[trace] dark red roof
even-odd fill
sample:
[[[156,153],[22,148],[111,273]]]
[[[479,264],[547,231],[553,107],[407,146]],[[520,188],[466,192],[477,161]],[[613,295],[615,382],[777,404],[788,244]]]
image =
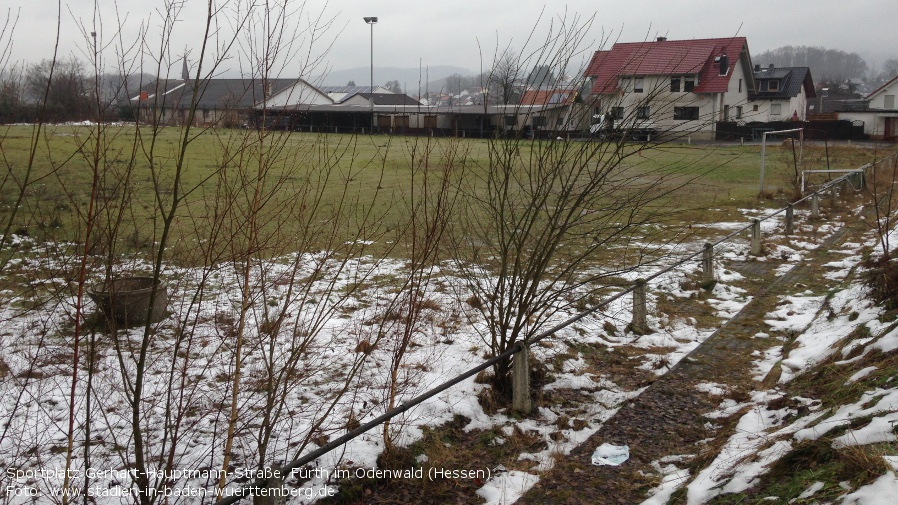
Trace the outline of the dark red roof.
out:
[[[699,85],[692,91],[696,93],[717,93],[726,91],[732,70],[739,61],[747,43],[744,37],[628,43],[616,43],[609,51],[596,51],[586,71],[586,75],[595,79],[592,91],[595,94],[605,94],[617,91],[619,77],[660,75],[699,75]],[[728,59],[728,70],[726,75],[720,76],[719,65],[715,59],[725,54]]]
[[[542,106],[568,104],[574,101],[576,94],[574,89],[539,89],[537,90],[529,90],[525,91],[520,101],[521,105],[537,105]]]

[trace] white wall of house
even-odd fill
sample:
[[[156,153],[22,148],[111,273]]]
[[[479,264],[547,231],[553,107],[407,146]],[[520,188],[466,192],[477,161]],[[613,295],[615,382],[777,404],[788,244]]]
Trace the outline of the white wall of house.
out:
[[[886,133],[886,119],[890,118],[894,121],[898,120],[898,112],[861,111],[853,112],[839,112],[837,117],[841,120],[860,121],[864,121],[864,133],[875,139],[880,138]]]
[[[748,101],[748,82],[741,66],[738,62],[732,70],[727,92],[723,93],[696,93],[684,91],[687,80],[691,80],[696,87],[701,84],[696,76],[673,76],[667,75],[645,76],[637,78],[621,78],[620,83],[624,93],[591,98],[599,99],[602,113],[610,112],[612,107],[623,107],[625,118],[645,124],[651,123],[657,131],[694,132],[697,137],[714,138],[714,122],[724,120],[725,113],[733,120],[738,107],[742,107],[744,115],[750,108]],[[639,107],[648,107],[648,118],[636,118]],[[673,78],[679,78],[679,91],[673,91]],[[685,115],[697,119],[684,119]]]
[[[894,81],[871,97],[868,106],[870,110],[864,111],[839,112],[839,120],[864,121],[864,133],[874,138],[882,137],[887,131],[886,120],[893,121],[892,132],[894,136],[898,117],[898,104],[896,98],[898,94],[898,81]]]
[[[763,122],[778,121],[787,121],[792,119],[793,113],[797,112],[799,120],[805,121],[808,99],[803,86],[798,95],[787,100],[783,99],[772,100],[758,99],[750,102],[743,115],[743,121],[759,121]]]
[[[871,97],[869,104],[869,108],[883,110],[898,110],[898,100],[896,100],[896,95],[898,95],[898,81],[893,81],[887,86],[883,90],[879,90],[875,96]]]

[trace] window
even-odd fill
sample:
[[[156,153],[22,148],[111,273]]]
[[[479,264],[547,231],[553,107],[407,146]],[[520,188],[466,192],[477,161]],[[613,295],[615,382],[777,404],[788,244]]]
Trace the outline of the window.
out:
[[[739,120],[742,119],[743,111],[743,107],[741,106],[736,106],[735,109],[736,109],[735,114],[735,119]]]
[[[775,104],[771,104],[770,110],[770,114],[773,115],[780,115],[781,113],[781,104],[777,103],[773,103]]]
[[[742,79],[738,79],[738,92],[742,93]]]
[[[643,93],[644,79],[640,77],[638,78],[634,78],[633,82],[634,86],[633,91],[636,93]]]
[[[759,110],[759,105],[753,105],[753,112],[758,112]]]
[[[564,118],[560,116],[556,118],[556,127],[562,127],[564,124]]]
[[[598,104],[594,107],[593,112],[594,115],[600,115],[602,114],[600,101],[596,103]]]
[[[650,106],[639,106],[636,111],[636,119],[642,120],[646,120],[650,118]]]
[[[681,88],[681,81],[680,77],[673,77],[671,78],[670,87],[670,91],[673,92],[680,92]]]
[[[769,81],[768,82],[768,91],[778,91],[779,89],[779,81],[777,80],[771,80]]]
[[[517,116],[513,115],[509,115],[505,116],[505,125],[506,127],[510,127],[512,128],[516,126],[517,122]]]
[[[723,114],[723,118],[724,122],[729,120],[730,112],[730,105],[726,104],[727,105],[724,105]]]
[[[699,107],[674,107],[674,120],[695,120],[699,119]]]
[[[532,118],[532,123],[534,127],[545,127],[547,124],[547,118],[542,116],[537,116]]]
[[[697,79],[693,76],[689,76],[684,78],[684,91],[687,92],[692,92],[695,87],[697,83]]]
[[[609,116],[610,115],[611,119],[622,119],[624,116],[624,108],[622,107],[611,107]]]

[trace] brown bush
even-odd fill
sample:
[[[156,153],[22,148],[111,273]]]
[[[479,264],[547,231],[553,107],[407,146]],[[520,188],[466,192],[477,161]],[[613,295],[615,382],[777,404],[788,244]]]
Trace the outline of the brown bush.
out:
[[[862,263],[866,270],[863,275],[863,279],[865,284],[869,290],[871,296],[876,303],[881,305],[887,310],[898,309],[898,261],[883,256],[876,258],[868,258]],[[896,257],[893,253],[892,258]]]

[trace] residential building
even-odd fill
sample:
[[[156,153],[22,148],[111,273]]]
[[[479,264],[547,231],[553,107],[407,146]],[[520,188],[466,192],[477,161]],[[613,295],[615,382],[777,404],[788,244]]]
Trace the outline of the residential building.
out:
[[[898,93],[898,76],[896,76],[866,96],[861,104],[855,104],[851,107],[842,107],[838,113],[839,119],[864,122],[864,133],[872,139],[893,141],[898,140],[898,109],[895,98]]]
[[[753,74],[757,87],[757,91],[749,96],[749,108],[743,112],[736,120],[765,122],[794,120],[805,121],[809,100],[817,97],[809,67],[776,67],[772,64],[764,68],[759,65],[755,65]]]
[[[526,89],[521,97],[520,106],[531,108],[532,114],[524,119],[529,119],[530,125],[534,131],[546,130],[553,131],[567,131],[581,128],[578,122],[574,104],[577,98],[577,90],[572,88]]]
[[[593,110],[593,117],[606,116],[630,125],[638,121],[643,129],[650,126],[657,132],[689,134],[693,137],[714,139],[716,122],[732,120],[744,113],[749,103],[749,96],[757,91],[746,39],[742,37],[684,40],[669,40],[660,36],[656,41],[614,44],[610,50],[602,50],[595,53],[585,73],[591,81],[590,93],[584,100]]]

